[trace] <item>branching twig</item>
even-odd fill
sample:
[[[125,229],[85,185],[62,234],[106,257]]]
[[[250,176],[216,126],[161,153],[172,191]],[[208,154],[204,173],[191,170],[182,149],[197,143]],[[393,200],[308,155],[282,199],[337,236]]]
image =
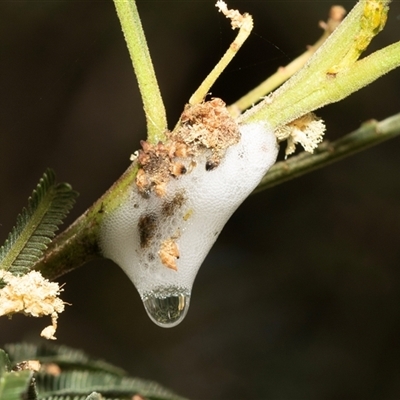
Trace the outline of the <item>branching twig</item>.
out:
[[[400,65],[400,42],[382,49],[359,61],[356,60],[366,48],[374,36],[380,32],[386,22],[389,0],[363,0],[358,2],[346,18],[300,71],[268,97],[256,106],[244,113],[239,119],[241,123],[267,121],[273,129],[286,124],[312,111],[331,103],[339,101],[372,82],[381,76]]]
[[[400,114],[397,114],[379,122],[373,120],[363,124],[360,128],[353,132],[342,137],[334,142],[325,142],[320,145],[314,154],[304,152],[285,161],[276,163],[269,171],[260,183],[254,193],[259,192],[318,169],[380,143],[400,135]]]
[[[198,104],[203,101],[212,86],[220,75],[236,54],[249,35],[253,27],[253,20],[250,14],[241,14],[236,10],[229,10],[223,1],[219,0],[216,5],[219,9],[227,18],[231,19],[231,23],[232,29],[240,28],[237,36],[221,59],[220,60],[191,97],[189,101],[190,105]]]
[[[330,11],[328,22],[320,22],[320,26],[324,29],[324,32],[318,41],[311,46],[308,47],[306,51],[287,65],[278,69],[277,71],[258,86],[229,106],[229,110],[234,117],[239,116],[244,111],[256,103],[263,97],[278,87],[303,67],[309,59],[321,46],[342,20],[346,12],[344,8],[340,6],[333,6]]]

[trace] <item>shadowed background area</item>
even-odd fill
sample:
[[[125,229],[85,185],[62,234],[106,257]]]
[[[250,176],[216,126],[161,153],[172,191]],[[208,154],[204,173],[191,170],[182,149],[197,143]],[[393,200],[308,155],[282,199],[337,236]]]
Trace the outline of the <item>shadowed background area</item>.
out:
[[[95,261],[59,279],[66,284],[62,298],[72,305],[59,317],[58,343],[82,349],[126,369],[132,375],[155,380],[192,399],[394,399],[400,397],[400,288],[399,247],[400,221],[399,138],[351,158],[247,199],[225,228],[205,262],[195,282],[190,310],[182,325],[166,331],[151,323],[133,286],[120,269],[110,261]],[[60,181],[67,181],[81,194],[68,222],[72,221],[97,199],[129,165],[129,155],[139,147],[139,140],[145,138],[145,121],[137,86],[112,1],[85,2],[77,1],[0,2],[0,240],[4,240],[46,167],[54,168]],[[226,50],[234,35],[224,17],[216,11],[213,1],[137,1],[172,128],[190,95]],[[254,15],[255,31],[211,92],[230,104],[282,65],[286,64],[320,36],[318,20],[326,19],[331,3],[324,1],[235,1],[228,5]],[[400,71],[395,71],[342,102],[317,112],[326,122],[329,141],[353,130],[370,118],[382,119],[399,111]],[[49,321],[18,316],[0,321],[0,343],[39,339],[39,332]],[[393,2],[386,29],[372,42],[371,51],[400,39],[400,2]],[[356,3],[342,2],[348,10]]]

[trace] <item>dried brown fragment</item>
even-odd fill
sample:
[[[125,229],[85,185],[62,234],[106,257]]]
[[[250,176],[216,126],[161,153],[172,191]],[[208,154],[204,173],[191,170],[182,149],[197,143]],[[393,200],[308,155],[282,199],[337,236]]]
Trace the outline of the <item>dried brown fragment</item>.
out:
[[[167,201],[163,203],[162,210],[162,215],[165,217],[169,217],[173,215],[178,208],[182,207],[185,201],[185,197],[183,193],[181,192],[177,192],[171,201]]]
[[[151,241],[155,234],[157,229],[157,217],[153,214],[149,214],[142,216],[139,220],[138,227],[139,231],[140,243],[141,248],[145,248],[149,246],[151,242]]]
[[[150,185],[147,175],[143,169],[139,169],[136,176],[136,183],[138,188],[143,191],[147,189]]]
[[[138,172],[136,179],[137,186],[140,192],[145,194],[153,190],[155,191],[158,196],[162,197],[165,193],[165,187],[169,177],[170,157],[169,159],[170,149],[170,145],[159,143],[157,145],[153,145],[145,141],[141,141],[142,150],[139,150],[137,160],[141,167]]]
[[[196,165],[195,157],[206,152],[207,160],[214,168],[218,166],[228,147],[239,142],[240,134],[237,124],[227,110],[225,103],[221,99],[215,98],[210,101],[194,105],[187,105],[181,116],[180,124],[175,131],[167,133],[168,141],[164,143],[152,144],[141,140],[142,149],[138,151],[137,161],[140,167],[136,178],[137,189],[145,196],[152,192],[161,197],[165,196],[167,182],[172,178],[176,178],[183,174],[190,173],[190,165]]]
[[[239,142],[240,138],[240,133],[237,124],[227,110],[225,103],[220,98],[215,98],[210,101],[194,105],[187,105],[181,116],[181,127],[170,135],[174,141],[187,144],[193,154],[197,154],[201,151],[207,149],[211,150],[211,155],[209,158],[214,164],[218,165],[226,150],[230,146]]]
[[[246,12],[242,15],[238,10],[232,9],[228,9],[226,3],[220,0],[216,2],[216,7],[218,7],[219,11],[223,13],[227,18],[231,19],[231,23],[232,29],[236,29],[241,27],[246,21],[249,17],[249,16]]]
[[[177,177],[186,173],[186,168],[182,163],[178,162],[172,162],[170,166],[170,171],[172,176]]]
[[[160,182],[155,182],[154,189],[155,194],[159,197],[164,197],[164,196],[166,193],[166,186],[167,182],[165,181],[158,181]]]
[[[175,150],[174,155],[177,157],[184,158],[188,157],[190,153],[189,150],[189,146],[184,143],[180,142],[175,144]]]
[[[13,371],[17,371],[30,370],[36,372],[38,372],[40,369],[41,365],[39,361],[37,360],[30,360],[26,361],[23,361],[19,363],[18,363],[13,367]]]
[[[218,165],[217,163],[210,160],[208,161],[207,161],[205,165],[205,169],[208,171],[210,171],[216,168]]]
[[[176,261],[179,257],[179,250],[177,245],[173,238],[171,238],[166,240],[161,243],[160,250],[158,253],[160,257],[162,264],[168,268],[177,271],[178,267],[177,269]]]

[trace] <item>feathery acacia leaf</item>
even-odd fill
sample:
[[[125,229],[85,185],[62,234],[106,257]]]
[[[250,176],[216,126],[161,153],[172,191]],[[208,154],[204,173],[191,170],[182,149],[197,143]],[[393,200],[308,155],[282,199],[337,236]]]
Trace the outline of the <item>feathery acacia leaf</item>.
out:
[[[11,364],[7,354],[0,348],[0,399],[13,400],[20,400],[23,398],[29,400],[37,400],[35,393],[34,387],[32,387],[32,383],[33,372],[28,370],[15,372],[11,370]]]
[[[54,236],[56,231],[74,204],[77,193],[73,191],[70,185],[65,183],[56,183],[54,170],[48,169],[43,175],[28,201],[28,206],[18,215],[16,224],[10,233],[4,244],[0,249],[0,269],[5,269],[14,274],[25,274],[29,271],[42,255]]]
[[[116,400],[131,400],[135,395],[151,400],[185,400],[184,398],[153,381],[136,378],[128,377],[123,370],[101,360],[93,359],[81,351],[64,346],[59,346],[48,343],[38,344],[17,343],[4,345],[13,366],[25,360],[39,360],[43,368],[34,375],[37,393],[37,397],[32,400]],[[59,373],[53,372],[59,369]],[[52,366],[48,370],[47,366]]]

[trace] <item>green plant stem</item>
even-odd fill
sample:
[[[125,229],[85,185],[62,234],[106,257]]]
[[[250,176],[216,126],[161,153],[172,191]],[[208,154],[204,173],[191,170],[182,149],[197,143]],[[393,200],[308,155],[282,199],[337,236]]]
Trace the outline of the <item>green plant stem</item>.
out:
[[[165,108],[162,99],[146,40],[136,5],[135,0],[114,0],[114,2],[130,55],[138,82],[147,122],[147,133],[149,142],[155,144],[166,139],[165,132],[167,128],[167,121]]]
[[[47,279],[54,279],[77,268],[90,260],[101,257],[97,239],[100,225],[103,217],[124,202],[129,188],[136,176],[137,168],[133,163],[116,183],[89,209],[66,230],[55,238],[44,257],[35,265],[35,269],[40,271]],[[330,164],[355,153],[400,135],[400,113],[379,122],[372,121],[365,124],[356,131],[345,136],[332,143],[325,142],[312,154],[304,152],[284,162],[280,162],[273,166],[257,188],[254,193],[267,189]]]
[[[285,66],[279,67],[277,71],[256,87],[228,107],[232,116],[237,117],[243,112],[282,84],[303,67],[310,58],[322,45],[337,27],[346,13],[344,8],[340,6],[332,6],[328,20],[324,25],[324,31],[321,37],[311,46],[309,46],[305,52]]]
[[[51,280],[77,268],[93,259],[102,257],[98,242],[98,235],[101,223],[104,216],[111,212],[121,204],[125,202],[130,192],[128,188],[132,187],[138,169],[136,163],[132,163],[122,176],[116,181],[112,187],[72,224],[63,232],[54,239],[42,258],[36,264],[34,269],[40,271],[44,277]]]
[[[303,68],[270,96],[242,115],[238,120],[242,124],[261,121],[266,121],[274,128],[281,126],[327,104],[339,101],[372,82],[381,76],[400,65],[400,43],[396,43],[376,52],[360,61],[356,61],[372,39],[382,28],[386,19],[386,14],[388,1],[380,1],[381,8],[375,14],[371,14],[371,1],[364,0],[359,2]]]
[[[254,119],[258,120],[261,119],[268,121],[272,127],[277,127],[297,118],[302,115],[319,108],[327,104],[337,102],[343,99],[358,90],[371,83],[388,72],[396,68],[400,65],[400,41],[380,50],[365,58],[360,60],[352,67],[331,78],[327,77],[323,81],[319,80],[319,85],[314,85],[312,81],[318,81],[311,76],[306,81],[302,82],[300,87],[296,85],[296,93],[289,91],[280,96],[277,92],[277,100],[268,105],[265,100],[258,110],[252,109],[252,118],[242,118],[241,121],[251,122]],[[310,92],[306,91],[311,88]]]
[[[355,131],[342,137],[334,142],[325,142],[320,145],[316,151],[312,154],[304,152],[285,161],[279,162],[274,165],[265,176],[253,193],[262,191],[323,167],[368,148],[400,135],[400,113],[379,122],[373,120],[367,122]]]
[[[220,60],[194,93],[189,100],[189,104],[193,105],[201,103],[205,98],[209,91],[212,86],[228,65],[237,53],[250,34],[252,30],[253,26],[253,21],[252,17],[248,14],[242,16],[243,19],[240,26],[239,31],[235,39],[231,44],[228,49]]]

